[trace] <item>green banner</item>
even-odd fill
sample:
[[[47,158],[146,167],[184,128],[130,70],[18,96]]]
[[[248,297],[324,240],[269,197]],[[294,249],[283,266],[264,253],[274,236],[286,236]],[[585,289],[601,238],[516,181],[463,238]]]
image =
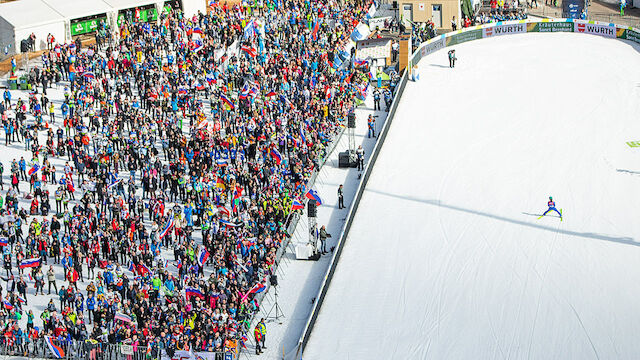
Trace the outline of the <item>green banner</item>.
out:
[[[75,22],[71,24],[70,32],[72,36],[86,34],[98,30],[101,21],[106,21],[106,17],[102,17],[100,18]]]
[[[632,31],[634,30],[618,28],[617,31],[617,37],[621,39],[624,39],[636,42],[636,43],[640,43],[640,32]]]
[[[527,32],[574,32],[574,22],[538,22],[536,23],[531,23],[527,24]]]
[[[482,39],[483,37],[483,33],[481,29],[477,30],[473,30],[467,31],[461,33],[455,34],[446,38],[446,46],[450,46],[473,40]]]

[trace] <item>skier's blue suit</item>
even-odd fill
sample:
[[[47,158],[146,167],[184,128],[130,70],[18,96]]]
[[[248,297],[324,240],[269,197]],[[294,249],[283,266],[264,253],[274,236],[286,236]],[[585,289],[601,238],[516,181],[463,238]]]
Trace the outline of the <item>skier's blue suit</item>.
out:
[[[551,211],[555,211],[561,218],[562,216],[562,214],[557,210],[555,206],[555,202],[551,200],[549,201],[548,202],[548,210],[542,215],[544,216]]]

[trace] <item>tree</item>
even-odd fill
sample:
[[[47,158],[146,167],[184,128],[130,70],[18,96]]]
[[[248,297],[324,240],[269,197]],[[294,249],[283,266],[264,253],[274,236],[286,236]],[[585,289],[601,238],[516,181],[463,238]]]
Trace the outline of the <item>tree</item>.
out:
[[[473,7],[470,0],[463,0],[462,5],[462,12],[464,15],[466,17],[471,19],[473,17],[474,13]]]

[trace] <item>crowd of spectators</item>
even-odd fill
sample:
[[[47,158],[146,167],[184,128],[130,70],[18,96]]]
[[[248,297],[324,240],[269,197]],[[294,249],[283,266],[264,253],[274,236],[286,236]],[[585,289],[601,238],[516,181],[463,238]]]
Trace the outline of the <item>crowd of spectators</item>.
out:
[[[9,182],[0,203],[5,276],[1,290],[0,325],[7,341],[22,344],[47,335],[62,341],[92,341],[128,344],[151,351],[219,351],[236,346],[258,304],[254,299],[273,270],[276,251],[284,241],[293,200],[302,197],[306,183],[327,143],[339,132],[356,95],[361,95],[362,71],[349,66],[336,67],[338,51],[348,40],[349,34],[371,5],[371,1],[290,1],[268,0],[254,6],[217,5],[206,14],[187,16],[178,11],[161,14],[158,24],[124,20],[112,42],[101,24],[99,44],[83,48],[82,43],[54,44],[31,74],[32,93],[24,99],[6,90],[0,110],[8,146],[17,141],[28,156],[3,160]],[[27,306],[37,297],[55,296],[39,314]],[[61,104],[54,104],[51,86],[63,95]],[[64,283],[55,275],[64,269]]]

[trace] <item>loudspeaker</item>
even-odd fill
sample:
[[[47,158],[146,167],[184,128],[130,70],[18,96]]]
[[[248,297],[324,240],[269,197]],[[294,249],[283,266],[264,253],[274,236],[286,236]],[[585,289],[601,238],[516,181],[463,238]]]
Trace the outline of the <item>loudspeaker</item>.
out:
[[[20,42],[20,49],[21,53],[25,53],[29,51],[29,44],[28,40],[25,39]]]
[[[270,278],[270,282],[271,286],[277,286],[278,284],[277,275],[271,275]]]
[[[311,200],[308,201],[308,205],[307,212],[308,217],[312,217],[313,218],[317,217],[317,206],[316,201],[311,199]]]
[[[357,160],[355,159],[355,155],[354,153],[350,154],[349,151],[347,151],[339,153],[339,168],[346,168],[353,167],[353,168],[357,167]]]
[[[394,0],[392,5],[392,9],[398,9],[398,2]]]
[[[347,121],[347,127],[350,128],[355,128],[356,126],[355,122],[356,118],[355,113],[351,112],[348,114]]]

